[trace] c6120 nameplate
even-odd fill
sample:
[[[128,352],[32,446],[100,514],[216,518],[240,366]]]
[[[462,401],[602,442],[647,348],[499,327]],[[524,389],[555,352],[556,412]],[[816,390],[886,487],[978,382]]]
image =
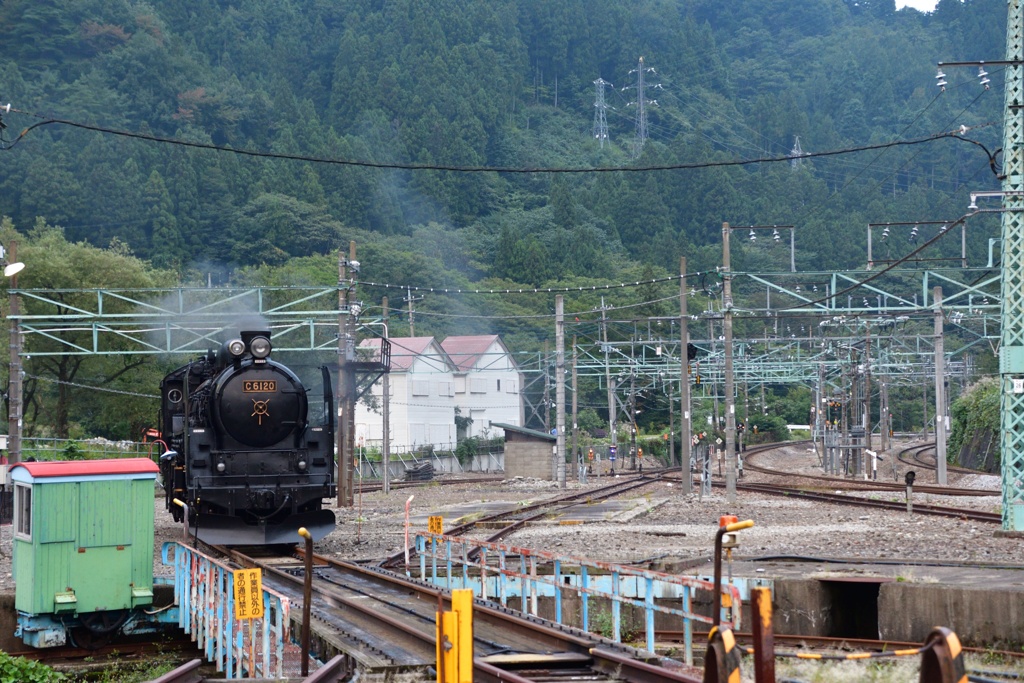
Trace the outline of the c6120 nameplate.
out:
[[[243,382],[243,393],[257,393],[276,392],[277,388],[276,380],[247,380]]]

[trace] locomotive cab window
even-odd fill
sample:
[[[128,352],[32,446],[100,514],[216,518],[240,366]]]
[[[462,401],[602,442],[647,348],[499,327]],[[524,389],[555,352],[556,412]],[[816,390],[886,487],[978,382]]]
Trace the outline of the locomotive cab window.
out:
[[[32,490],[31,486],[20,484],[15,484],[14,491],[14,517],[13,522],[16,536],[27,540],[31,540],[31,535],[32,521],[31,517],[32,505]]]

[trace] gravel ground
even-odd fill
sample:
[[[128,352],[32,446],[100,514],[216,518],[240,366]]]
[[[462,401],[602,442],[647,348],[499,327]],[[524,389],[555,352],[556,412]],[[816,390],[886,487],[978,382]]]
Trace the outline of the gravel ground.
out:
[[[1024,564],[1024,539],[995,537],[996,525],[944,518],[916,516],[908,518],[904,512],[863,509],[740,492],[736,504],[729,505],[718,487],[705,497],[683,493],[679,483],[660,482],[627,494],[636,504],[626,521],[605,521],[569,526],[543,523],[529,526],[503,541],[507,544],[614,563],[685,562],[711,555],[719,515],[728,514],[755,521],[755,527],[742,531],[737,556],[793,555]],[[337,509],[338,529],[315,545],[317,552],[351,560],[377,559],[401,551],[404,538],[404,505],[410,494],[416,495],[411,506],[412,532],[426,530],[426,515],[443,514],[447,525],[454,524],[450,508],[480,502],[532,502],[561,495],[556,484],[539,480],[515,479],[502,482],[481,482],[446,485],[435,483],[412,489],[396,489],[389,494],[367,493],[358,498],[354,507]],[[815,455],[795,446],[758,457],[757,463],[797,473],[820,473]],[[160,547],[163,542],[180,540],[182,531],[164,508],[162,495],[155,498],[156,519],[155,574],[170,575],[170,568],[160,565]],[[915,502],[937,502],[951,506],[998,511],[1000,496],[960,497],[915,496]],[[0,591],[13,591],[10,569],[11,526],[0,526]],[[996,490],[1000,484],[997,476],[950,474],[951,485]],[[746,482],[780,480],[748,470],[742,480]],[[903,501],[902,492],[863,494]],[[608,483],[608,476],[590,477],[589,489]],[[918,483],[930,483],[935,476],[919,471]],[[887,476],[892,480],[891,467],[887,458]],[[580,485],[572,481],[567,488],[580,489]]]
[[[859,558],[873,557],[981,562],[1024,563],[1024,540],[994,537],[997,526],[936,517],[908,516],[902,512],[864,509],[741,492],[735,505],[728,505],[720,488],[699,500],[697,494],[684,494],[678,483],[656,483],[628,495],[634,498],[640,514],[622,522],[609,521],[572,526],[549,524],[530,525],[503,542],[510,544],[610,562],[686,561],[711,554],[720,514],[732,514],[756,522],[753,528],[741,532],[741,547],[734,553],[751,556],[788,554]],[[318,552],[353,559],[378,558],[401,550],[403,538],[403,508],[409,490],[398,490],[387,496],[377,493],[364,495],[360,507],[338,510],[339,529],[318,544]],[[513,480],[504,482],[421,487],[416,490],[412,507],[413,529],[425,529],[424,515],[445,513],[446,507],[477,501],[534,501],[560,494],[550,481]],[[795,472],[821,474],[815,455],[796,447],[759,457],[758,463]],[[943,497],[915,494],[915,502],[935,502],[951,506],[993,511],[999,510],[1000,496]],[[999,477],[986,475],[950,475],[951,485],[998,491]],[[742,481],[777,481],[781,478],[747,471]],[[862,494],[904,501],[903,492]],[[935,477],[919,471],[919,485]],[[590,478],[590,489],[609,481]],[[574,481],[568,488],[579,489]]]

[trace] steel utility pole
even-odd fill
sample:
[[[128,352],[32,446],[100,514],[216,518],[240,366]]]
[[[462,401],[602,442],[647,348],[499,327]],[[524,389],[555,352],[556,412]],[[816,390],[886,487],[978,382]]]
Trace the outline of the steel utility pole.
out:
[[[943,486],[947,484],[946,443],[945,414],[945,375],[942,300],[942,289],[939,285],[932,289],[935,307],[934,316],[935,399],[936,403],[935,419],[936,429],[936,450],[937,480],[938,485]]]
[[[1006,59],[1015,63],[1006,67],[1005,76],[1003,159],[1003,212],[1001,218],[1002,250],[1001,303],[1002,326],[1000,356],[1001,388],[1001,415],[1000,444],[1002,456],[1002,528],[1008,531],[1024,531],[1024,213],[1024,197],[1020,196],[1024,188],[1024,82],[1021,65],[1024,60],[1024,8],[1019,0],[1008,0]]]
[[[736,437],[735,402],[734,391],[732,333],[732,310],[733,304],[731,288],[730,257],[730,230],[728,222],[724,222],[722,227],[723,239],[723,261],[722,274],[723,278],[724,348],[725,415],[726,423],[726,487],[727,503],[732,504],[736,503],[737,489],[737,454],[735,449]]]

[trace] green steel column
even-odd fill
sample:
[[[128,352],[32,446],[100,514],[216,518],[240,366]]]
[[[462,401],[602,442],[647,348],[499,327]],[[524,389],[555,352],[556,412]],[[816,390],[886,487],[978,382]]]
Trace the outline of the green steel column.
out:
[[[1018,194],[1006,194],[1003,198],[1002,226],[1003,254],[1001,289],[1002,295],[1002,335],[1000,366],[1002,388],[1001,415],[1002,492],[1003,530],[1024,531],[1024,213],[1024,199]],[[1024,188],[1024,118],[1021,65],[1017,64],[1006,69],[1004,124],[1004,178],[1002,188],[1005,193],[1020,193]],[[1024,60],[1024,18],[1020,0],[1008,0],[1008,11],[1006,60]]]

